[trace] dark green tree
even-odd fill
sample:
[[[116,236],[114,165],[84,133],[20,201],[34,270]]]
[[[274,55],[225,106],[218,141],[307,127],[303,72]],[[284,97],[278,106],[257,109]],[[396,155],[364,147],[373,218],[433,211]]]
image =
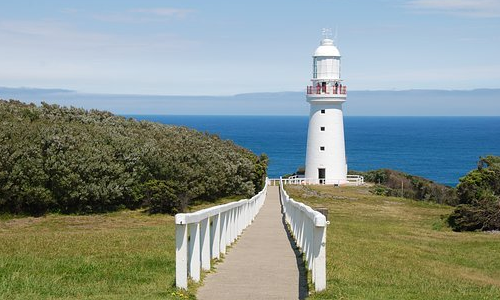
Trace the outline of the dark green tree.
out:
[[[477,169],[470,172],[465,176],[461,178],[457,188],[457,193],[460,205],[455,210],[448,218],[448,222],[452,229],[456,231],[487,230],[500,230],[500,157],[492,156],[480,157]]]

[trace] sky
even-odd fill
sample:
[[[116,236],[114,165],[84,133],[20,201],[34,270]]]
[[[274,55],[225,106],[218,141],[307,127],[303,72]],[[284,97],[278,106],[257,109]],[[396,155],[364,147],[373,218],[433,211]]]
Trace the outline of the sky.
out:
[[[257,92],[303,91],[311,78],[312,54],[322,38],[322,28],[331,28],[336,33],[336,43],[342,54],[342,77],[350,90],[455,89],[500,88],[500,0],[380,0],[360,1],[337,0],[211,1],[125,0],[108,1],[43,0],[0,1],[0,87],[62,88],[87,93],[166,95],[228,95]]]

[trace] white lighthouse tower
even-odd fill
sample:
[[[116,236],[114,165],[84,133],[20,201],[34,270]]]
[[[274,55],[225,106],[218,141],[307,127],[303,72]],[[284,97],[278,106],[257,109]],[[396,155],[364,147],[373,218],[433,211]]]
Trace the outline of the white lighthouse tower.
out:
[[[328,184],[347,184],[347,166],[346,162],[343,117],[342,105],[346,100],[346,87],[340,78],[340,52],[324,30],[324,37],[313,55],[313,68],[312,85],[307,87],[307,100],[310,104],[310,115],[308,131],[305,173],[305,178],[313,183]]]

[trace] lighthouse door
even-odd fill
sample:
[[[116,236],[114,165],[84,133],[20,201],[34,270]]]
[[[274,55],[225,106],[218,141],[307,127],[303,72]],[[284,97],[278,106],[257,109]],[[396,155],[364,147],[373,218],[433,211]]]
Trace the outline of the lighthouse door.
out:
[[[323,168],[319,168],[318,171],[318,176],[320,185],[321,184],[325,184],[326,172],[327,171]]]

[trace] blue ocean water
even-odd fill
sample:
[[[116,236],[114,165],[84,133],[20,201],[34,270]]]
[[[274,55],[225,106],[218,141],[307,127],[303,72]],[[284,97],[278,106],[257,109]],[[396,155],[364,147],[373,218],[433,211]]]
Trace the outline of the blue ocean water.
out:
[[[428,178],[437,182],[452,186],[457,185],[459,178],[476,167],[478,157],[488,155],[500,155],[500,117],[344,117],[345,127],[346,151],[349,169],[363,171],[381,168],[389,168]],[[216,134],[225,139],[230,139],[242,146],[250,149],[257,154],[265,153],[271,158],[268,173],[271,178],[293,172],[305,163],[308,116],[178,116],[156,115],[135,115],[130,117],[170,124],[181,125]]]

